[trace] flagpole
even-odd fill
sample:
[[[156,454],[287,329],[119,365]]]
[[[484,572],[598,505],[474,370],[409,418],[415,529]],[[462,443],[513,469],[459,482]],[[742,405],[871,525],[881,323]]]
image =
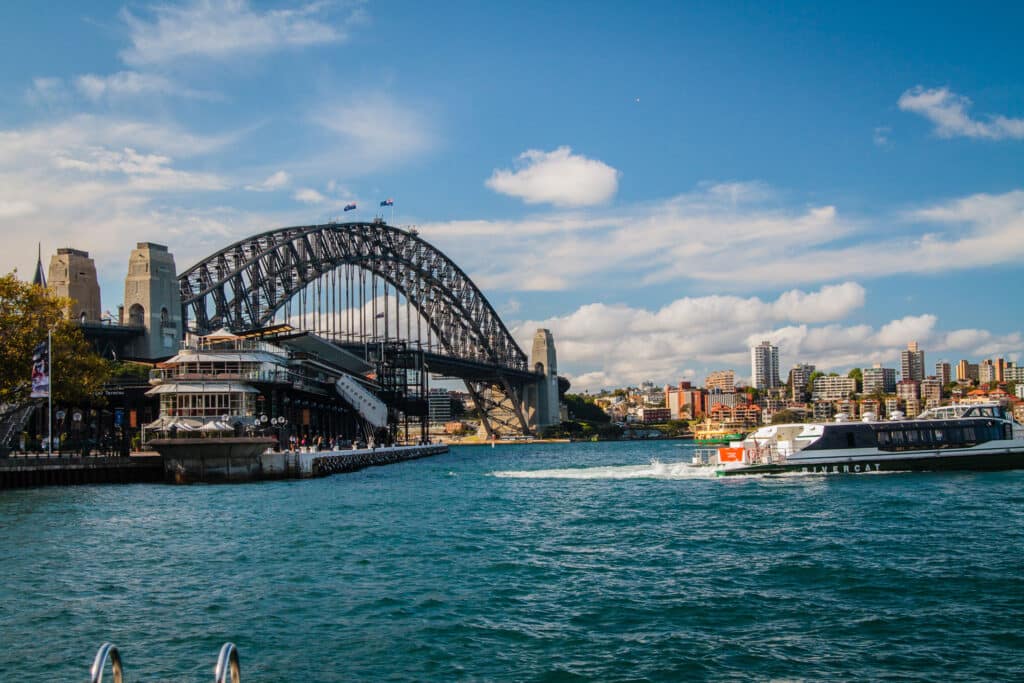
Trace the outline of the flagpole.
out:
[[[52,343],[52,327],[48,331],[48,351],[47,355],[48,389],[48,456],[52,458],[52,428],[53,418],[52,405],[53,383],[53,366]]]

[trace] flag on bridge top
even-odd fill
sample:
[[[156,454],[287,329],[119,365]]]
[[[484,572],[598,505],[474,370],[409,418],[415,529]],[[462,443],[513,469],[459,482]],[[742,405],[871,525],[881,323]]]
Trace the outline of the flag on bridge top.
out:
[[[348,212],[346,211],[355,210],[357,207],[356,203],[345,204],[343,211]]]
[[[393,206],[394,202],[393,198],[388,198],[388,199],[381,201],[380,204],[381,207],[389,206]]]

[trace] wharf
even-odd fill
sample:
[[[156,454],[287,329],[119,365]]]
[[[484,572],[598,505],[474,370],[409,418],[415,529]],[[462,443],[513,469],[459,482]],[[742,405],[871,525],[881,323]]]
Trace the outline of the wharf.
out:
[[[261,456],[262,478],[266,479],[283,478],[308,478],[355,471],[369,467],[391,464],[445,453],[449,451],[448,444],[426,444],[424,445],[398,446],[345,450],[264,452]]]
[[[101,483],[136,483],[161,482],[164,478],[164,467],[162,458],[156,455],[128,456],[74,456],[20,455],[0,458],[0,490],[14,488],[57,485],[56,486]]]

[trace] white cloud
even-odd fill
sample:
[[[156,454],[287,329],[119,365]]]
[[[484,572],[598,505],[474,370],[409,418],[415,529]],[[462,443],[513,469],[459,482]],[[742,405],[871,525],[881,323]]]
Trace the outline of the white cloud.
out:
[[[402,103],[387,95],[370,93],[353,100],[320,106],[311,120],[336,137],[340,146],[330,154],[332,166],[336,167],[340,159],[350,168],[364,172],[377,169],[421,155],[436,146],[437,137],[432,125],[420,107]]]
[[[519,156],[516,170],[496,169],[485,184],[494,191],[521,199],[529,204],[548,203],[557,206],[579,207],[605,203],[617,193],[619,172],[601,161],[574,154],[569,146],[562,146],[553,151],[528,150]]]
[[[130,147],[137,149],[154,150],[176,157],[191,157],[217,152],[237,139],[242,133],[231,133],[218,136],[209,136],[192,133],[176,125],[146,122],[130,119],[82,114],[78,114],[58,122],[11,130],[0,130],[0,167],[19,158],[41,158],[70,149],[85,149],[99,147],[119,148]]]
[[[63,101],[67,98],[67,92],[63,80],[59,78],[49,77],[35,77],[32,84],[28,89],[25,94],[26,99],[32,104],[38,105],[51,104]]]
[[[225,189],[227,185],[221,178],[212,174],[187,172],[171,168],[172,159],[166,156],[151,154],[141,154],[129,147],[122,150],[113,150],[105,148],[94,148],[88,149],[74,156],[57,153],[54,157],[53,162],[55,167],[62,170],[72,170],[90,174],[101,174],[118,173],[127,176],[130,181],[129,186],[135,189],[154,190],[216,190]]]
[[[947,333],[937,330],[938,321],[935,315],[910,316],[875,327],[863,324],[847,325],[838,322],[865,305],[865,292],[859,284],[851,282],[807,292],[796,290],[783,293],[773,300],[725,296],[685,297],[658,309],[598,303],[584,305],[566,315],[538,321],[524,321],[512,326],[513,335],[527,348],[537,327],[550,329],[554,336],[562,372],[570,378],[575,390],[634,385],[649,379],[661,384],[692,378],[701,383],[709,370],[733,369],[739,378],[749,380],[750,346],[767,339],[780,346],[780,371],[783,375],[797,362],[811,362],[824,371],[841,371],[853,366],[866,367],[878,361],[888,367],[898,367],[899,353],[911,339],[919,341],[930,357],[975,358],[989,354],[1010,355],[1021,347],[1021,335],[1016,333],[998,337],[984,330],[959,330]],[[819,302],[834,301],[836,310],[827,314]]]
[[[96,101],[106,98],[132,97],[158,95],[177,96],[188,98],[212,100],[221,99],[217,94],[198,91],[177,84],[162,75],[132,71],[122,71],[106,76],[87,74],[79,76],[75,79],[75,87],[82,95],[91,100]]]
[[[293,195],[293,199],[308,204],[318,204],[326,201],[326,197],[314,189],[310,188],[299,188]]]
[[[903,93],[897,103],[901,110],[920,114],[935,124],[935,132],[939,137],[949,138],[960,136],[995,140],[1006,139],[1024,139],[1024,118],[1011,118],[1000,115],[988,115],[985,120],[973,119],[968,112],[972,104],[969,98],[957,94],[945,87],[929,89],[919,85]]]
[[[288,173],[280,169],[260,183],[255,185],[248,185],[244,188],[249,191],[260,192],[267,192],[281,189],[287,186],[290,182],[290,177]]]
[[[38,210],[37,206],[30,202],[22,200],[16,200],[12,199],[6,200],[0,199],[0,218],[13,218],[33,213]]]
[[[786,208],[759,202],[734,202],[728,193],[704,189],[667,200],[598,211],[590,210],[554,211],[514,221],[459,221],[421,225],[423,233],[473,273],[486,287],[511,290],[560,289],[613,281],[627,288],[687,281],[720,291],[736,291],[755,281],[765,289],[849,279],[943,272],[1019,262],[1024,256],[1024,191],[973,195],[903,213],[866,219],[845,217],[833,206]],[[485,237],[490,247],[485,254],[468,242],[468,238]]]
[[[282,49],[340,42],[346,39],[345,26],[329,22],[325,16],[326,3],[318,2],[302,4],[294,8],[262,11],[252,8],[247,0],[194,0],[182,6],[160,5],[153,7],[149,18],[141,18],[125,10],[122,15],[129,28],[131,47],[121,53],[122,59],[128,64],[159,64],[182,58],[196,57],[221,59]],[[352,18],[362,15],[357,11]]]

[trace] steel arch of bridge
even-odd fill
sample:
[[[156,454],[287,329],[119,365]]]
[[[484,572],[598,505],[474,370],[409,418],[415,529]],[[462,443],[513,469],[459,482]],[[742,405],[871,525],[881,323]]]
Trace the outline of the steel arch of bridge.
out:
[[[275,229],[239,241],[207,257],[179,276],[183,318],[191,320],[190,330],[205,334],[222,327],[236,332],[269,325],[283,306],[303,289],[340,266],[353,265],[381,278],[401,293],[427,323],[446,352],[456,357],[528,372],[528,359],[488,301],[466,274],[450,258],[412,232],[377,222],[336,223]]]

